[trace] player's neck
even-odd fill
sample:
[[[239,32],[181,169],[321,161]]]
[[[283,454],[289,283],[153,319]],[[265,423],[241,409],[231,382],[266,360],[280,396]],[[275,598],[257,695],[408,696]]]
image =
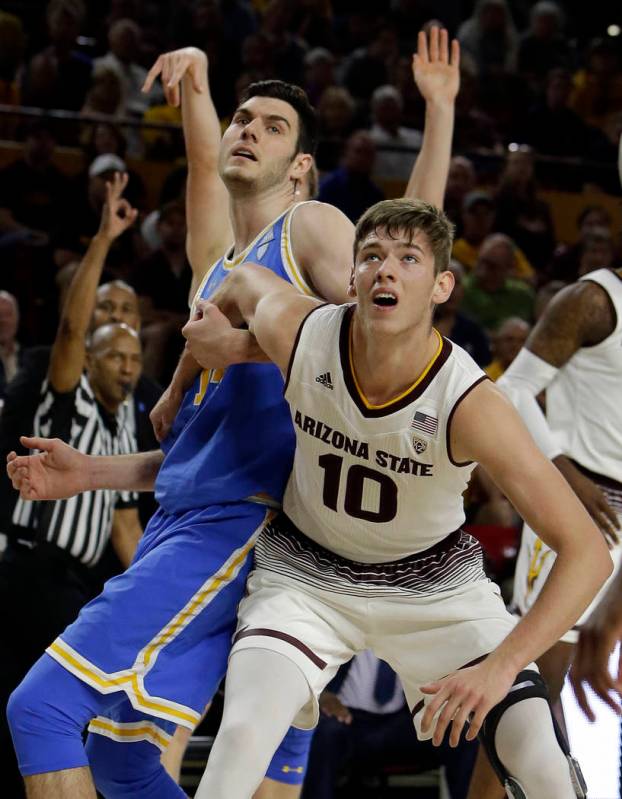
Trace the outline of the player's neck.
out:
[[[273,187],[265,192],[244,194],[230,197],[230,215],[234,238],[234,255],[238,255],[251,244],[256,237],[275,219],[287,210],[297,199],[292,190],[291,184],[284,186]]]
[[[439,346],[439,336],[430,325],[427,319],[420,325],[393,336],[381,336],[373,335],[367,330],[359,317],[355,314],[352,321],[351,340],[352,363],[358,385],[369,403],[375,405],[381,405],[394,399],[406,391],[418,380],[437,354]]]

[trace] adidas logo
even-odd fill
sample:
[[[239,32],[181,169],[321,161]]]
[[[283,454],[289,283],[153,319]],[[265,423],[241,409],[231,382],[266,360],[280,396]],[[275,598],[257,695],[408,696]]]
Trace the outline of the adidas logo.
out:
[[[330,371],[316,377],[316,382],[317,382],[331,390],[335,389],[334,388],[331,378]]]

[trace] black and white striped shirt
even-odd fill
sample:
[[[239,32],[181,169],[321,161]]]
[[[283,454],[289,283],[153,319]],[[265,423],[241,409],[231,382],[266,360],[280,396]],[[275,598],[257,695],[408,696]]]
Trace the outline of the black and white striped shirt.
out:
[[[34,540],[50,542],[63,549],[87,566],[94,566],[101,556],[110,537],[114,509],[136,506],[137,498],[135,493],[106,490],[95,490],[64,500],[35,502],[18,499],[13,515],[13,524],[34,531]],[[85,454],[94,455],[128,454],[137,451],[134,410],[132,401],[123,403],[113,417],[97,402],[87,377],[84,372],[74,392],[57,393],[44,381],[41,400],[35,416],[33,432],[35,436],[60,438]]]

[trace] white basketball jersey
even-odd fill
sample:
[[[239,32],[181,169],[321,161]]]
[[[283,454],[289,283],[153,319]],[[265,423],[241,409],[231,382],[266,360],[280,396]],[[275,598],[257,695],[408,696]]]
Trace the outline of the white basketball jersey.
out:
[[[463,397],[486,376],[466,352],[439,335],[436,356],[412,387],[394,400],[379,406],[370,405],[358,388],[351,361],[350,330],[354,306],[325,306],[315,309],[301,326],[288,371],[285,396],[289,403],[297,439],[295,459],[283,502],[284,512],[309,539],[347,559],[371,564],[398,560],[436,545],[465,522],[462,495],[475,464],[454,462],[449,449],[449,426],[453,412]]]
[[[579,349],[559,371],[547,389],[547,419],[561,450],[586,469],[622,483],[622,270],[598,269],[580,279],[598,283],[608,294],[617,315],[614,331],[600,344]]]

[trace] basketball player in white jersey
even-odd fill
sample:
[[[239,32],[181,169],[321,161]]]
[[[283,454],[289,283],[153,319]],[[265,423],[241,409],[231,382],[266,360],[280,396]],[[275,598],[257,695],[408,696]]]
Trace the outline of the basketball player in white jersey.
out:
[[[360,219],[355,235],[355,266],[351,287],[358,305],[320,306],[260,267],[246,265],[234,271],[212,300],[234,326],[247,322],[263,350],[286,374],[286,392],[297,436],[296,455],[281,514],[260,537],[230,661],[223,722],[197,797],[248,798],[289,723],[311,728],[317,719],[317,697],[340,664],[367,647],[391,664],[401,678],[419,733],[438,744],[449,726],[454,746],[467,722],[469,739],[482,732],[482,740],[511,796],[544,799],[586,795],[563,738],[555,733],[544,686],[532,662],[574,624],[612,569],[603,537],[559,473],[539,451],[512,408],[465,352],[440,336],[431,325],[434,306],[448,299],[454,282],[448,267],[452,230],[443,214],[425,203],[397,200],[377,204]],[[477,460],[558,556],[539,600],[517,626],[505,609],[496,586],[484,577],[479,544],[459,529],[464,520],[461,495]],[[203,320],[185,326],[190,348]],[[586,546],[591,549],[590,571],[581,562]]]

